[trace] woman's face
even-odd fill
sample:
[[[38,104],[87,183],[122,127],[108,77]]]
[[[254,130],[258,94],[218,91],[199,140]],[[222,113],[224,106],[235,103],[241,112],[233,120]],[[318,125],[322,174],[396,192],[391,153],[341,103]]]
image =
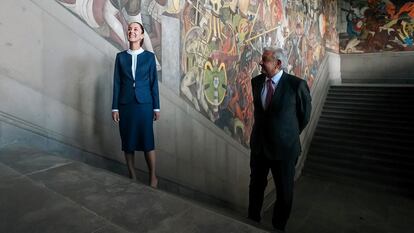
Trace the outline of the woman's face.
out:
[[[131,23],[128,27],[128,41],[131,42],[138,42],[142,40],[144,36],[143,32],[140,25],[136,23]]]

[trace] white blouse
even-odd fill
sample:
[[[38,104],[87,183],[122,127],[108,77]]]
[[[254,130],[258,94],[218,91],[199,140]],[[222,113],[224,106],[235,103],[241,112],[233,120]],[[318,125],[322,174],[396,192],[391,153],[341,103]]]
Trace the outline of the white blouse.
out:
[[[132,56],[132,62],[131,69],[133,78],[135,81],[135,73],[137,65],[137,59],[138,55],[142,53],[143,52],[145,51],[141,48],[137,49],[139,50],[134,50],[128,49],[127,52],[129,54]]]

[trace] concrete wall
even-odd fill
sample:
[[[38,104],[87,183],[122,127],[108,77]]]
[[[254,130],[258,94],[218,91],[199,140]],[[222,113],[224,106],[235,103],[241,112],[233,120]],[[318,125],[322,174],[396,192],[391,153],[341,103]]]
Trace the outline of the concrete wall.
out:
[[[117,51],[113,46],[105,42],[88,28],[54,2],[36,1],[3,1],[0,16],[1,27],[0,50],[2,55],[0,59],[0,87],[1,111],[43,128],[52,137],[71,144],[104,154],[116,154],[118,141],[114,137],[117,131],[111,122],[110,115],[113,56]],[[63,23],[62,19],[69,23]],[[57,19],[56,15],[62,16]]]
[[[385,52],[381,53],[351,54],[341,54],[340,58],[341,78],[343,83],[374,83],[395,84],[414,83],[414,52]]]
[[[312,111],[310,121],[305,129],[301,134],[302,152],[300,157],[296,166],[296,179],[300,177],[302,170],[305,165],[307,156],[316,127],[328,92],[329,86],[333,84],[337,84],[340,80],[340,58],[338,54],[330,52],[327,53],[319,68],[319,72],[314,82],[311,90],[312,102]]]

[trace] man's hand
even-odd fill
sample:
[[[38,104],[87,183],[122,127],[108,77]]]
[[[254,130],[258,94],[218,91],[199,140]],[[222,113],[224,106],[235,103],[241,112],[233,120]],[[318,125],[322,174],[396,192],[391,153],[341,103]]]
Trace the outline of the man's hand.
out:
[[[160,117],[160,112],[158,111],[154,111],[154,121],[157,121]]]
[[[118,123],[120,121],[119,112],[118,111],[114,111],[113,113],[112,111],[112,118],[115,123]]]

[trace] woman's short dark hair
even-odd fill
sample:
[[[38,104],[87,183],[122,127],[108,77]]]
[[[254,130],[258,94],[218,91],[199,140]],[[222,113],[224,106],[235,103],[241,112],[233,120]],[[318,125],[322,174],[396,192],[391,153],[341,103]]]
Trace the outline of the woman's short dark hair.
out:
[[[131,21],[128,25],[128,26],[134,23],[138,24],[140,27],[142,31],[142,34],[144,34],[144,28],[142,24],[138,22],[134,21],[132,23]],[[140,42],[140,46],[142,46],[144,41],[144,38],[142,38],[142,40]]]

